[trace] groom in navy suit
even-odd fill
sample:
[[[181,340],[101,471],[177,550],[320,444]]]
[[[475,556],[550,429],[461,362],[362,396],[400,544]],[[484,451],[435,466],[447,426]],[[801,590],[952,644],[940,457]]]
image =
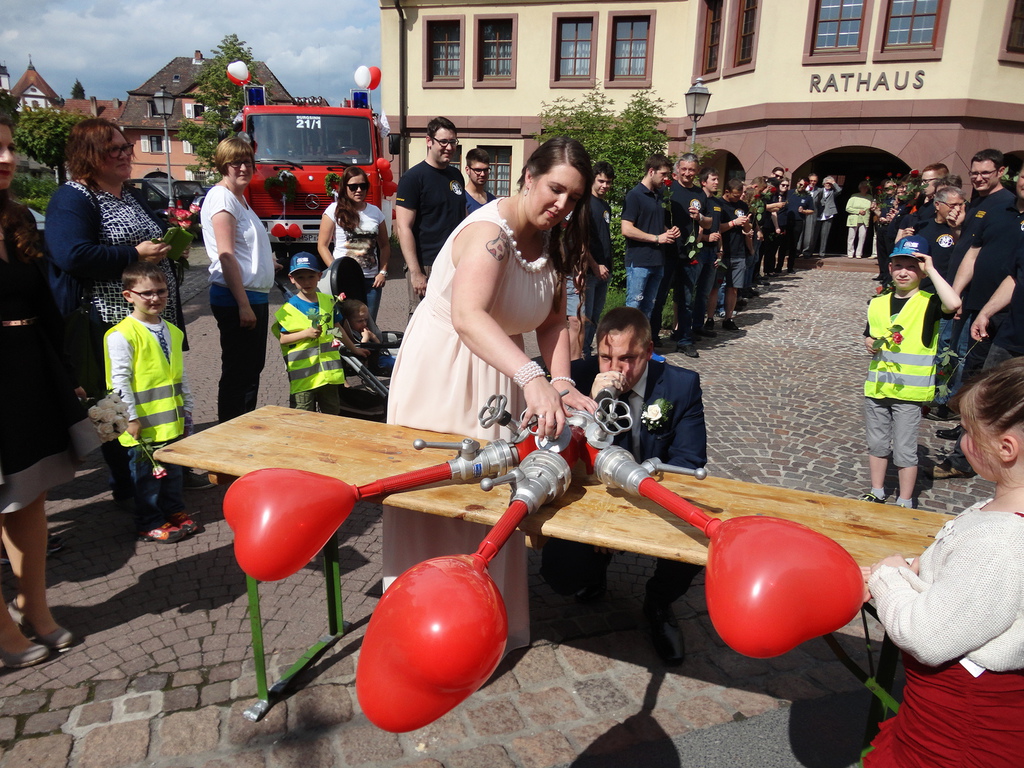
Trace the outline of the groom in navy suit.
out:
[[[620,307],[608,312],[599,322],[597,330],[597,357],[574,361],[572,373],[579,390],[593,395],[605,388],[615,388],[629,404],[634,418],[633,431],[618,436],[615,442],[630,451],[638,462],[655,457],[667,463],[688,468],[699,468],[706,464],[706,432],[699,376],[696,372],[650,359],[654,347],[649,323],[645,315],[635,308]],[[658,559],[654,574],[647,584],[643,610],[650,624],[655,649],[666,664],[675,665],[684,661],[684,641],[670,605],[685,593],[701,566],[670,560]],[[605,593],[606,570],[613,554],[588,545],[552,538],[543,547],[541,575],[557,593],[575,594],[578,601],[587,602],[601,598]],[[651,427],[643,425],[640,416],[662,399],[661,416]]]

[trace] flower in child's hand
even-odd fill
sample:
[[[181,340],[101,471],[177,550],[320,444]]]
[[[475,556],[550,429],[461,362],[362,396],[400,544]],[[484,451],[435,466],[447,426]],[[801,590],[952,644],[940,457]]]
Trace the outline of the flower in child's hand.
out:
[[[641,414],[641,422],[650,432],[661,428],[667,424],[668,420],[668,416],[674,406],[664,398],[660,398],[655,401],[644,408]]]
[[[903,340],[902,334],[898,332],[894,332],[892,335],[893,342],[898,345],[898,344],[902,344]]]
[[[154,464],[152,472],[154,479],[162,479],[166,477],[168,473],[165,467],[159,464]]]

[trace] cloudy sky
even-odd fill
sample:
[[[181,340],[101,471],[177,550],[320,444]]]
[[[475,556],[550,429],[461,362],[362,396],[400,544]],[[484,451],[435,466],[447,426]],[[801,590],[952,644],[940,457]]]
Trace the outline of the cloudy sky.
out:
[[[265,61],[293,96],[321,95],[337,106],[354,86],[353,73],[358,66],[380,64],[379,7],[376,0],[344,0],[335,3],[318,0],[258,0],[198,2],[155,0],[0,0],[0,63],[6,64],[13,85],[26,70],[30,54],[37,70],[57,93],[67,98],[77,77],[88,95],[102,99],[123,98],[176,56],[192,56],[197,48],[207,56],[226,35],[234,33],[250,47],[255,58]],[[386,87],[387,72],[381,87]]]

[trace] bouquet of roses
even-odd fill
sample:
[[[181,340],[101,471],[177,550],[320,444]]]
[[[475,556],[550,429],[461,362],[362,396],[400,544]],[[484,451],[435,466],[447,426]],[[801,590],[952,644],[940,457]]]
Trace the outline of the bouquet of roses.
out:
[[[128,422],[128,411],[127,406],[116,392],[110,392],[101,399],[85,403],[89,406],[87,412],[102,442],[107,442],[115,439],[126,430]]]
[[[167,213],[168,217],[168,221],[171,226],[177,226],[195,234],[198,228],[200,210],[200,206],[193,202],[187,209],[183,208],[170,208]]]

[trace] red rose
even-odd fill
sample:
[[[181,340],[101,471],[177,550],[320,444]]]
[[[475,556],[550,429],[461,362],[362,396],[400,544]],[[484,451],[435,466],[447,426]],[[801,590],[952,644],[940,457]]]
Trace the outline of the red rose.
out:
[[[897,332],[893,334],[893,340],[895,344],[901,344],[903,340],[903,337],[901,333]]]
[[[865,178],[866,181],[870,181],[872,177],[868,176],[866,177]]]
[[[910,176],[915,178],[919,175],[919,171],[915,169],[910,172]]]

